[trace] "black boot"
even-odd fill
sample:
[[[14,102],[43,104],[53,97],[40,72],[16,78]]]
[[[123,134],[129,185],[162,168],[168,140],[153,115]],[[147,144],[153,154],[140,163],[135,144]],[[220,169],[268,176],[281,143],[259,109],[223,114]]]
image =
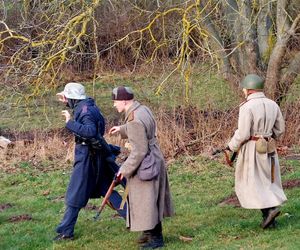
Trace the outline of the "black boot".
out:
[[[278,207],[274,207],[272,208],[262,209],[263,215],[263,220],[261,224],[261,226],[263,229],[270,228],[274,228],[276,225],[275,219],[280,213],[280,209]],[[268,212],[265,212],[266,211]]]
[[[141,245],[142,245],[149,242],[151,239],[151,230],[146,230],[148,231],[143,231],[141,235],[137,240],[137,243]]]
[[[162,227],[161,222],[157,224],[154,229],[150,230],[149,229],[150,234],[150,238],[147,243],[141,244],[141,249],[154,249],[159,248],[164,246],[164,244],[162,232]]]
[[[158,236],[151,236],[151,237],[150,241],[142,245],[140,249],[153,249],[160,248],[164,246],[164,243],[162,234]]]

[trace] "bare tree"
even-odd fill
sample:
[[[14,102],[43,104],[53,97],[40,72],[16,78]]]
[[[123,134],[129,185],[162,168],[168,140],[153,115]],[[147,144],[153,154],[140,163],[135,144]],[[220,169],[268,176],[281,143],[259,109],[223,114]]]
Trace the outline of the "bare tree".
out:
[[[210,62],[218,68],[225,79],[239,79],[248,73],[256,73],[266,76],[267,91],[271,97],[280,102],[288,91],[299,71],[299,46],[293,46],[293,43],[299,44],[299,15],[300,7],[298,1],[281,0],[277,1],[266,0],[254,1],[248,0],[238,1],[234,0],[210,1],[179,1],[172,5],[163,6],[150,14],[153,16],[146,25],[134,31],[130,32],[114,44],[124,41],[131,41],[131,44],[139,44],[139,48],[143,48],[143,38],[149,36],[148,44],[152,44],[153,53],[157,53],[164,46],[170,47],[173,41],[177,41],[177,47],[174,70],[181,70],[186,78],[186,72],[190,72],[190,59],[200,55],[207,61],[210,57]],[[177,34],[167,33],[167,36],[159,37],[156,24],[160,24],[160,31],[173,30],[176,25]],[[171,19],[172,23],[165,21]],[[161,89],[162,85],[158,89],[158,93]]]
[[[168,76],[177,71],[184,77],[186,99],[189,98],[189,83],[193,65],[198,64],[209,65],[219,72],[221,76],[235,84],[247,73],[256,73],[265,76],[268,94],[280,103],[299,73],[300,48],[299,27],[300,4],[298,0],[260,0],[256,1],[246,0],[178,0],[158,1],[136,0],[113,0],[105,1],[95,0],[83,1],[17,0],[13,1],[3,0],[0,2],[3,7],[0,12],[0,46],[1,52],[0,61],[5,67],[5,80],[31,87],[34,96],[41,93],[41,87],[55,87],[65,74],[61,74],[69,64],[76,70],[93,70],[93,81],[103,65],[117,69],[127,67],[133,70],[144,63],[159,63],[163,60],[167,60],[173,65]],[[168,77],[166,77],[157,88],[157,94],[165,88]],[[88,61],[89,67],[81,67],[82,63]]]
[[[5,80],[13,85],[21,85],[30,87],[32,90],[29,98],[33,96],[40,95],[42,91],[56,86],[62,69],[74,58],[74,54],[79,53],[87,47],[86,40],[93,40],[92,32],[90,30],[94,21],[94,11],[100,3],[100,0],[86,1],[61,1],[35,0],[31,1],[26,0],[22,1],[15,1],[15,6],[9,1],[4,1],[5,12],[15,11],[15,20],[3,17],[0,21],[0,47],[4,52],[0,60],[6,64],[5,76]]]

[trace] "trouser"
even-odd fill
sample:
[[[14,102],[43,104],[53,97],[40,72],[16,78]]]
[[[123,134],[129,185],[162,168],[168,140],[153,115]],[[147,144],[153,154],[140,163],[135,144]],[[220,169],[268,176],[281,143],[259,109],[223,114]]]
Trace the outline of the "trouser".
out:
[[[71,206],[67,206],[64,216],[61,222],[56,229],[56,231],[57,233],[72,237],[73,235],[74,237],[74,229],[78,216],[79,212],[81,208],[73,207]]]
[[[120,209],[121,201],[122,203],[122,198],[120,194],[116,191],[115,190],[111,193],[111,197],[110,195],[109,200],[113,207],[118,213],[119,215],[125,219],[126,219],[127,207],[127,206],[126,202],[123,209]]]
[[[74,231],[75,225],[77,221],[78,215],[81,208],[69,206],[67,206],[64,216],[62,220],[56,229],[56,232],[68,236],[74,236]],[[118,212],[120,216],[126,219],[126,212],[127,208],[126,207],[126,202],[123,209],[119,209],[120,205],[122,201],[122,197],[120,195],[117,191],[113,191],[110,197],[109,196],[109,200],[113,207]]]

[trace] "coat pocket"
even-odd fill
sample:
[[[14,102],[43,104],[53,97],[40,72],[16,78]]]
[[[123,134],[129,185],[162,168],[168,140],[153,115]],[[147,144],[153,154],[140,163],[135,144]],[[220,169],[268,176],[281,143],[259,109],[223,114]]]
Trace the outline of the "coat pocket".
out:
[[[140,180],[145,181],[149,181],[157,178],[160,172],[160,167],[157,163],[154,153],[153,153],[150,151],[143,160],[140,165],[137,171],[137,175]]]

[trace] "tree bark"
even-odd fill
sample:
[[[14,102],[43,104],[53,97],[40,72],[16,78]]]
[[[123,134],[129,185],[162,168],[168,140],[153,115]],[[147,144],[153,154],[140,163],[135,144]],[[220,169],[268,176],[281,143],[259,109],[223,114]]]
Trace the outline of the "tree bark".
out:
[[[251,0],[244,0],[239,2],[240,6],[239,7],[241,15],[240,20],[242,30],[243,38],[243,43],[244,43],[241,48],[241,54],[242,58],[241,60],[242,64],[243,72],[247,74],[250,73],[256,73],[257,71],[257,65],[258,51],[256,41],[255,43],[256,37],[256,24],[253,19],[253,15],[251,6],[252,2]]]
[[[257,36],[260,61],[260,65],[262,69],[266,69],[268,60],[269,60],[269,52],[271,48],[272,44],[270,44],[270,36],[272,36],[272,29],[273,23],[272,25],[271,15],[272,3],[268,0],[260,0],[260,9],[258,14],[257,25]]]
[[[210,17],[207,15],[202,21],[202,22],[210,34],[209,38],[212,43],[211,45],[216,52],[222,64],[221,67],[222,72],[221,73],[225,79],[229,79],[231,74],[232,74],[232,68],[230,63],[229,58],[225,51],[224,47],[224,43],[221,38],[219,34],[220,34],[220,32],[214,24]],[[205,14],[205,7],[201,1],[200,6],[200,8],[203,9]]]
[[[280,91],[279,102],[280,104],[284,98],[288,93],[294,81],[298,74],[300,74],[300,51],[298,51],[295,55],[293,59],[288,67],[286,71],[281,78],[279,85],[280,86],[279,93]]]
[[[281,91],[283,89],[287,90],[290,88],[283,87],[280,85],[284,84],[280,80],[282,61],[284,57],[286,50],[287,44],[291,36],[294,35],[298,24],[300,20],[300,14],[295,18],[293,23],[290,27],[288,16],[286,9],[288,2],[287,0],[282,0],[277,2],[277,41],[271,55],[269,62],[266,79],[266,83],[267,91],[271,98],[279,103],[283,97]]]
[[[230,47],[229,58],[231,65],[231,66],[236,74],[241,75],[242,73],[240,66],[241,64],[241,57],[239,56],[240,50],[235,48],[242,42],[241,32],[241,28],[239,20],[240,20],[239,9],[236,0],[225,0],[227,1],[222,1],[222,4],[225,11],[225,15],[226,17],[224,21],[225,21],[228,28],[227,30],[228,32],[228,36],[230,40]]]

